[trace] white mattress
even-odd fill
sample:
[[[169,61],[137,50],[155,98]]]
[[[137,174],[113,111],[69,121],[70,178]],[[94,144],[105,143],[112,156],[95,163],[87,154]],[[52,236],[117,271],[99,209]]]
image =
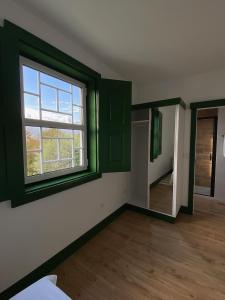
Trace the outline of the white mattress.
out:
[[[51,275],[44,277],[28,287],[10,299],[13,300],[73,300],[67,296],[63,291],[56,286],[57,279],[57,275]]]

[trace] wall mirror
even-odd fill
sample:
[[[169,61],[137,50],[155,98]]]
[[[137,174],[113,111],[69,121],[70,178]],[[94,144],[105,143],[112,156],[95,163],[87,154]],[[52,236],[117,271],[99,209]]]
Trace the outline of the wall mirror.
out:
[[[175,122],[175,106],[164,106],[166,107],[153,108],[150,113],[151,119],[150,146],[150,159],[148,171],[149,185],[149,209],[151,210],[170,215],[172,215],[173,204],[174,160],[174,154]]]
[[[132,113],[132,152],[131,181],[132,190],[129,204],[146,209],[156,215],[166,215],[175,218],[182,204],[182,187],[183,165],[184,135],[184,108],[178,100],[176,103],[165,100],[151,103],[147,105],[137,105]],[[169,105],[164,104],[169,102]]]

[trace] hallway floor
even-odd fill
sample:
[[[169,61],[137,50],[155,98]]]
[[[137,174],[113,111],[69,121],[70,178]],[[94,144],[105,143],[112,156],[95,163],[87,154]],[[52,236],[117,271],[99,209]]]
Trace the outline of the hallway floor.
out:
[[[225,217],[225,202],[218,201],[213,198],[207,196],[199,195],[195,195],[194,198],[194,208],[195,212],[201,211],[199,212],[204,212],[212,214],[224,215]]]
[[[75,300],[80,299],[115,300],[184,300],[194,299],[205,300],[225,300],[225,206],[216,202],[212,203],[195,196],[195,212],[193,216],[179,214],[176,224],[167,223],[132,211],[127,211],[123,214],[58,267],[53,273],[57,273],[59,286]]]

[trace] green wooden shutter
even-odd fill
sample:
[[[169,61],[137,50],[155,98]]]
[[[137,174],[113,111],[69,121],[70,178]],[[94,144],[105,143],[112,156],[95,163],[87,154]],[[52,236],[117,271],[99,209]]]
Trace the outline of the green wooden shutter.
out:
[[[0,201],[2,201],[6,200],[6,180],[5,163],[5,158],[4,137],[4,133],[2,123],[0,123]]]
[[[0,68],[0,98],[1,106],[0,125],[0,201],[2,201],[6,200],[6,177],[5,158],[5,148],[4,129],[4,125],[3,121],[4,117],[3,113],[4,113],[3,93],[2,74],[2,68]],[[2,66],[2,27],[0,27],[0,66]]]
[[[159,125],[158,140],[159,138],[158,145],[159,143],[158,148],[158,155],[162,154],[162,112],[159,111],[159,118],[158,116],[159,120]]]
[[[150,161],[153,162],[162,152],[162,113],[157,109],[159,108],[152,108],[151,127],[151,134],[150,157]]]
[[[131,92],[132,86],[131,82],[105,79],[101,79],[100,98],[100,143],[101,147],[100,152],[100,166],[102,172],[117,172],[130,171],[131,163]]]

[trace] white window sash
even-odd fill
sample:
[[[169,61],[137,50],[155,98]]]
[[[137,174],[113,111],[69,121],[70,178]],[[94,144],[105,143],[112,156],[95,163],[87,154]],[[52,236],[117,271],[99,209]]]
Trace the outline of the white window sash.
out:
[[[23,136],[23,142],[24,164],[24,174],[25,184],[37,182],[48,179],[54,178],[65,175],[75,173],[81,171],[87,170],[88,166],[87,151],[87,137],[86,114],[86,85],[78,81],[56,71],[48,68],[33,61],[21,56],[20,59],[20,72],[21,100],[22,114]],[[51,128],[62,129],[78,130],[82,131],[83,147],[77,148],[73,148],[73,150],[82,150],[83,160],[83,165],[65,169],[50,172],[38,175],[31,176],[27,176],[27,152],[31,152],[26,150],[26,135],[25,128],[26,126]],[[82,106],[76,105],[71,105],[73,106],[80,107],[83,111],[82,118],[83,124],[75,124],[41,120],[38,120],[25,118],[24,111],[24,92],[29,94],[34,95],[39,97],[39,114],[41,114],[40,79],[40,72],[55,77],[68,83],[80,87],[82,90]],[[34,69],[39,72],[39,94],[24,91],[23,84],[23,77],[22,66],[26,66]],[[41,172],[43,171],[42,169],[44,161],[42,155],[43,157],[43,140],[41,136],[40,140],[41,144],[40,157]],[[74,153],[72,153],[72,158],[68,158],[67,160],[74,160]],[[49,110],[43,109],[47,111],[59,113],[61,112]],[[69,92],[58,87],[57,90],[61,90],[65,92]],[[67,115],[67,113],[61,113]]]

